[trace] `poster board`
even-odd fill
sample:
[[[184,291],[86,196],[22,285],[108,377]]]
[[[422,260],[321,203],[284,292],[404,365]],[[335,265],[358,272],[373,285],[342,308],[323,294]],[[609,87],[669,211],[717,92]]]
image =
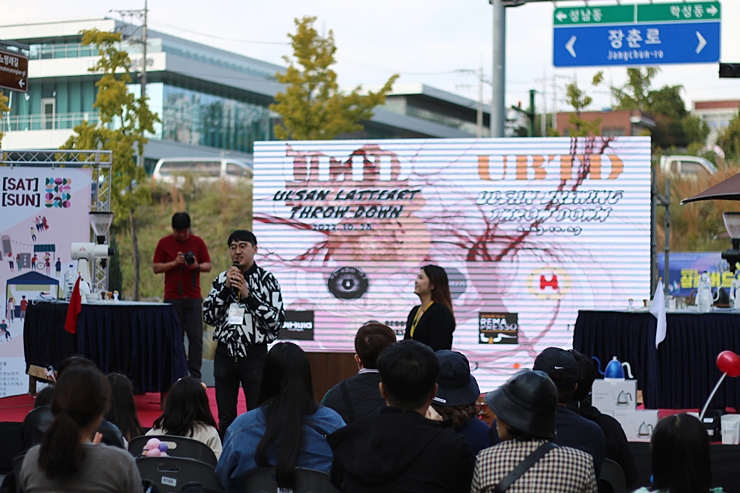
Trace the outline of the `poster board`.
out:
[[[70,244],[76,241],[90,241],[89,213],[91,201],[91,169],[80,169],[13,166],[0,168],[0,281],[2,308],[0,312],[0,398],[25,393],[28,385],[23,346],[23,325],[26,303],[30,303],[42,293],[55,297],[62,296],[63,276],[70,261]]]
[[[626,308],[628,299],[650,298],[650,139],[645,137],[598,137],[594,138],[463,139],[351,141],[258,142],[255,147],[253,228],[258,240],[257,263],[273,273],[280,282],[286,309],[286,323],[280,337],[296,339],[306,351],[352,352],[355,331],[369,319],[387,323],[402,339],[408,313],[419,301],[413,286],[420,267],[430,263],[442,266],[449,275],[456,323],[452,348],[466,354],[482,390],[491,390],[521,368],[531,368],[535,356],[547,346],[571,347],[577,310]]]

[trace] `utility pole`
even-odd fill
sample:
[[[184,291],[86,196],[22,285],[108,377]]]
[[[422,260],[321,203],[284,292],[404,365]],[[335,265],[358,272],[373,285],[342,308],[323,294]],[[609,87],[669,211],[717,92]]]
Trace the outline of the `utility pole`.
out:
[[[480,66],[478,75],[479,89],[477,109],[477,137],[478,139],[482,138],[483,128],[483,82],[484,77],[483,72],[482,61]]]
[[[132,36],[128,38],[129,43],[142,45],[142,60],[140,72],[140,97],[144,100],[146,99],[147,69],[147,49],[148,7],[148,0],[144,0],[144,8],[140,10],[114,10],[122,17],[122,21],[125,23],[127,17],[135,17],[142,20],[141,33],[138,39]],[[138,157],[138,165],[143,167],[145,163],[145,157],[143,152]]]

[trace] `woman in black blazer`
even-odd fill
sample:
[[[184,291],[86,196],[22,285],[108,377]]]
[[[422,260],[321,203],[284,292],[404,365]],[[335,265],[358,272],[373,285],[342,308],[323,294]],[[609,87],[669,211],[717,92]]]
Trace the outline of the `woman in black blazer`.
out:
[[[435,351],[446,349],[451,349],[455,324],[447,273],[444,269],[435,265],[425,265],[420,271],[415,283],[415,292],[421,300],[421,305],[414,307],[408,315],[404,339],[412,339],[428,345]]]

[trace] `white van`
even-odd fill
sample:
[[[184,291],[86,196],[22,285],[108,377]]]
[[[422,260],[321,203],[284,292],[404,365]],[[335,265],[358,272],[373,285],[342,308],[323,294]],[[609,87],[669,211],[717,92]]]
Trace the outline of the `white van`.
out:
[[[163,158],[157,162],[152,176],[153,180],[169,183],[180,182],[185,175],[192,175],[196,180],[215,181],[220,179],[233,182],[244,179],[251,179],[253,175],[253,162],[232,158]]]
[[[717,170],[716,166],[708,160],[702,157],[683,155],[669,155],[660,157],[660,168],[662,173],[676,177],[680,177],[696,178],[699,176],[707,176],[715,174]]]

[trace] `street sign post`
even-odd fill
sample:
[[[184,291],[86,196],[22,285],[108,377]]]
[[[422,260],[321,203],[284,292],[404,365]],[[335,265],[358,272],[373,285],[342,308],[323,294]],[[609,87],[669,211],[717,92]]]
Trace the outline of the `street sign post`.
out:
[[[28,57],[20,52],[0,50],[0,89],[5,89],[27,93],[28,73]]]
[[[720,57],[720,3],[715,1],[661,4],[618,5],[614,6],[561,8],[554,9],[554,45],[553,63],[557,67],[643,65],[687,63],[716,63]]]

